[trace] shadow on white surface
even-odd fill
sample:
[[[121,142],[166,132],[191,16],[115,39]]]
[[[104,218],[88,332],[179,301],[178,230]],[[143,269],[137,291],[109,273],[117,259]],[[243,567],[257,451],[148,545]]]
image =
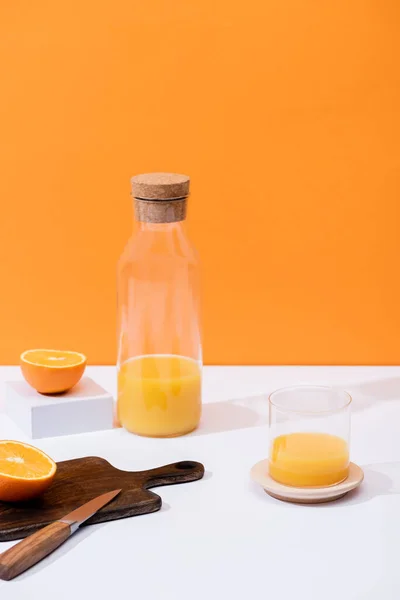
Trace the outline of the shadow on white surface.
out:
[[[361,465],[364,472],[364,480],[360,487],[341,498],[335,501],[318,504],[302,504],[288,503],[272,498],[264,491],[262,487],[252,482],[252,490],[263,500],[283,505],[289,504],[300,509],[327,509],[332,506],[339,507],[344,507],[371,501],[375,498],[382,496],[396,495],[400,495],[400,462],[396,461],[366,465]]]
[[[268,394],[254,396],[231,400],[204,404],[201,422],[199,428],[190,435],[195,436],[245,429],[253,427],[264,426],[268,425]],[[332,386],[347,390],[352,395],[352,411],[359,411],[368,409],[383,401],[400,400],[400,378],[379,379],[363,383],[351,384],[336,384]]]
[[[86,538],[93,534],[101,528],[107,525],[107,523],[102,523],[94,526],[82,527],[62,545],[51,554],[40,562],[11,581],[7,582],[8,586],[21,581],[24,579],[28,579],[47,567],[67,554]]]
[[[400,378],[398,377],[391,378],[379,379],[353,385],[342,386],[351,394],[353,399],[352,406],[352,410],[364,410],[369,408],[382,401],[400,400]]]
[[[9,585],[22,581],[23,579],[27,579],[33,576],[42,570],[48,568],[51,564],[60,559],[67,554],[88,537],[96,532],[101,528],[105,527],[110,524],[107,522],[96,524],[96,525],[83,526],[63,544],[51,554],[33,567],[9,582],[3,582]],[[171,509],[170,505],[164,502],[159,512],[167,511]],[[147,515],[137,515],[140,516],[148,516],[152,514],[151,512]],[[90,556],[88,556],[86,560],[90,561]],[[129,518],[138,518],[136,517],[126,517]]]
[[[351,504],[369,501],[379,496],[392,495],[400,495],[400,462],[395,461],[366,465],[362,465],[364,473],[364,480],[359,488],[348,494],[347,500],[345,496],[341,501]]]
[[[338,500],[335,504],[342,506],[346,506],[368,502],[373,500],[378,497],[393,495],[400,495],[400,462],[389,462],[366,465],[361,465],[364,471],[364,480],[360,487]],[[322,504],[317,507],[327,507]]]
[[[268,422],[268,404],[267,395],[261,395],[240,399],[204,404],[202,408],[202,417],[199,428],[189,435],[196,436],[249,428],[257,426],[265,426]]]

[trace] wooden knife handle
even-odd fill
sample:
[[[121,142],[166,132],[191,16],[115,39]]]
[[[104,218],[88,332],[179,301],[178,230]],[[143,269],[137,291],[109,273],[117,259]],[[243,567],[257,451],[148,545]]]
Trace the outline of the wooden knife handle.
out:
[[[42,560],[56,549],[71,536],[71,527],[66,523],[58,522],[54,522],[21,541],[0,555],[0,579],[7,581],[11,580]]]

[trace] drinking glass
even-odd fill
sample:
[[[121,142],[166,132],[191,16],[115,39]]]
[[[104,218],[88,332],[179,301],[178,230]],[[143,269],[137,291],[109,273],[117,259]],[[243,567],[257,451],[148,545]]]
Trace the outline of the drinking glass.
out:
[[[347,478],[349,466],[350,414],[351,396],[344,390],[323,386],[302,385],[280,389],[272,393],[269,398],[269,473],[272,478],[282,484],[297,487],[323,487],[337,484]]]

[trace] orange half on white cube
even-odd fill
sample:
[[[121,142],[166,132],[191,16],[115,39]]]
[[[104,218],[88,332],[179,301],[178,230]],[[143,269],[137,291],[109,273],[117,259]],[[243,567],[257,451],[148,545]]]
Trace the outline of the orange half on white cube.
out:
[[[53,394],[62,393],[74,387],[80,380],[85,370],[87,361],[86,356],[78,352],[57,350],[41,349],[23,351],[20,358],[21,371],[27,383],[40,393],[45,394]]]

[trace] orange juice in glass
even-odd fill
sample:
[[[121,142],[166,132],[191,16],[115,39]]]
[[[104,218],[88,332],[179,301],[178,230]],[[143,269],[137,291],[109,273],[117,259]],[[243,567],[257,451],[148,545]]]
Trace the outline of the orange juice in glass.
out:
[[[345,391],[323,386],[297,386],[278,390],[269,396],[269,426],[270,430],[269,473],[274,480],[285,485],[297,487],[323,487],[335,485],[347,478],[349,466],[350,412],[351,397]]]

